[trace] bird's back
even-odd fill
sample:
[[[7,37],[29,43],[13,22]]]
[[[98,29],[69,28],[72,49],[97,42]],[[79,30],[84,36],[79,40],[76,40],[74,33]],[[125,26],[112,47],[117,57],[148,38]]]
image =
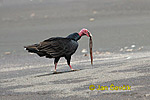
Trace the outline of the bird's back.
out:
[[[24,47],[30,52],[32,52],[36,53],[40,56],[46,56],[48,58],[52,58],[61,57],[69,55],[73,55],[71,54],[75,53],[76,49],[77,49],[78,45],[77,41],[74,40],[70,38],[56,37],[52,37],[54,38],[50,38],[46,40],[43,40],[45,41],[38,43],[40,44],[36,44],[29,46]]]

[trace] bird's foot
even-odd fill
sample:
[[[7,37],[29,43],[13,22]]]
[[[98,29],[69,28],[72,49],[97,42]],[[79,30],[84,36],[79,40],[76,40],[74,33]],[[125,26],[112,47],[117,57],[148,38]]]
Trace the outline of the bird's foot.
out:
[[[76,69],[75,69],[71,69],[71,71],[80,71]]]
[[[57,74],[58,72],[56,70],[52,73],[54,74]]]

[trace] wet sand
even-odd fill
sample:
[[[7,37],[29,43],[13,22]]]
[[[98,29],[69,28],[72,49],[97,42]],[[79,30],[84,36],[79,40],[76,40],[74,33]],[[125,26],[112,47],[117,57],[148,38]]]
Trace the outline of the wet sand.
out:
[[[149,61],[150,59],[150,44],[149,34],[150,30],[150,1],[148,0],[108,0],[93,0],[91,1],[81,0],[14,0],[1,0],[0,3],[0,100],[31,100],[35,99],[38,100],[45,99],[43,100],[52,99],[56,100],[60,99],[64,100],[68,99],[92,99],[96,100],[100,99],[113,100],[127,99],[136,100],[150,99],[150,81],[149,77],[150,65]],[[54,67],[52,59],[41,58],[36,55],[32,55],[23,50],[23,46],[39,42],[53,36],[66,36],[71,33],[79,31],[83,27],[87,28],[92,32],[94,43],[94,67],[91,66],[89,56],[85,56],[81,51],[88,48],[88,37],[83,37],[79,42],[80,46],[75,54],[73,55],[71,63],[74,69],[80,69],[80,71],[70,72],[70,70],[66,63],[65,59],[61,59],[58,66],[58,70],[61,74],[53,74]],[[113,91],[109,90],[101,91],[96,90],[92,91],[88,89],[91,84],[93,84],[97,87],[100,85],[109,87],[112,83],[117,86],[126,85],[131,85],[131,91]]]

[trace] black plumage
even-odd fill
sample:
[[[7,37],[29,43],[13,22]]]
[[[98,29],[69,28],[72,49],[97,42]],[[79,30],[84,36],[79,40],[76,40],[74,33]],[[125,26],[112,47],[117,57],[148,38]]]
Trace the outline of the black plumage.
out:
[[[70,63],[71,55],[74,54],[78,47],[78,42],[77,42],[81,37],[78,33],[74,33],[64,38],[62,37],[53,37],[43,41],[43,42],[38,43],[40,44],[29,45],[31,46],[25,46],[26,50],[28,50],[30,52],[38,54],[41,58],[42,57],[44,56],[48,58],[55,58],[54,62],[55,64],[59,61],[60,57],[65,57],[67,61],[68,65],[70,65]]]
[[[78,43],[77,41],[82,37],[80,36],[87,35],[88,37],[92,34],[86,29],[82,29],[79,33],[75,33],[68,35],[70,36],[64,37],[53,37],[43,41],[38,44],[37,44],[26,46],[24,48],[29,51],[27,52],[35,53],[41,57],[45,56],[47,58],[55,58],[54,60],[55,68],[55,72],[56,70],[57,64],[59,60],[61,57],[65,57],[65,60],[66,58],[68,64],[71,69],[72,70],[73,70],[70,64],[71,56],[74,54],[78,47]]]
[[[40,57],[45,56],[48,58],[50,58],[63,57],[72,55],[76,50],[78,46],[78,42],[77,41],[80,37],[77,33],[73,33],[75,34],[72,34],[65,38],[61,37],[56,37],[50,38],[41,42],[38,44],[31,45],[29,46],[25,46],[26,50],[28,50],[28,51],[33,53],[37,53]]]

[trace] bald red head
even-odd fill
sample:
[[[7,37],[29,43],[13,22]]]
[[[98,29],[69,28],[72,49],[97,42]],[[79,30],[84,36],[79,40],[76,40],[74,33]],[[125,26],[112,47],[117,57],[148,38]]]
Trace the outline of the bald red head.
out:
[[[78,34],[80,35],[78,36],[88,35],[86,36],[91,37],[93,35],[86,29],[85,28],[81,29],[81,30]]]

